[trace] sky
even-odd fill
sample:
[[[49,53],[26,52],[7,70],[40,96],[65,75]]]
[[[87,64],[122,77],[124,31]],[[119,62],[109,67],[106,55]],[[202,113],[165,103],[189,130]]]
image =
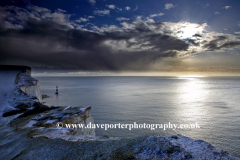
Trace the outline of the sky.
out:
[[[240,1],[236,0],[123,0],[119,1],[115,0],[40,0],[4,0],[0,2],[0,64],[9,65],[27,65],[34,68],[51,69],[64,69],[85,72],[126,72],[131,73],[138,72],[153,73],[162,72],[167,74],[172,73],[184,72],[193,73],[227,73],[240,74],[240,68]]]

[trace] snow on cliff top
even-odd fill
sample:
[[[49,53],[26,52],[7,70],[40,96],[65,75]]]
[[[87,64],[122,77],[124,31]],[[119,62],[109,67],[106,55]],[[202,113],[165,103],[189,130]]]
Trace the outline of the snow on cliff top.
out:
[[[23,85],[29,85],[34,84],[34,82],[38,80],[36,80],[31,77],[30,76],[30,70],[32,70],[28,67],[22,66],[0,66],[0,123],[3,124],[10,122],[10,120],[14,118],[15,116],[6,117],[2,117],[3,113],[7,111],[15,110],[17,108],[14,108],[17,104],[22,103],[34,103],[33,96],[25,94],[21,89],[20,86]],[[24,80],[28,80],[26,81],[24,83]]]
[[[16,78],[16,75],[21,71],[19,70],[10,70],[12,71],[6,70],[0,70],[0,102],[0,114],[1,114],[0,118],[0,122],[2,122],[3,118],[2,115],[5,110],[13,109],[9,103],[12,99],[14,96],[13,90],[16,88],[16,84],[14,83]],[[5,118],[4,118],[5,120],[7,119]]]

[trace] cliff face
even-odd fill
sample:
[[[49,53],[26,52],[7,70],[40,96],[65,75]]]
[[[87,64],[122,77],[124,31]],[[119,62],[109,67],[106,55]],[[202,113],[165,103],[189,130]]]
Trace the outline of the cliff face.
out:
[[[39,99],[40,103],[42,99],[41,91],[40,93],[39,83],[37,82],[36,84],[28,86],[23,85],[22,87],[21,85],[21,90],[27,94],[35,96]]]
[[[30,109],[35,102],[39,102],[42,98],[41,99],[41,94],[37,80],[31,77],[31,68],[27,66],[20,66],[4,65],[0,65],[0,116],[0,122],[3,124],[8,122],[15,117],[11,115],[17,115]]]
[[[43,126],[45,132],[35,132],[36,134],[49,136],[53,138],[62,138],[67,135],[72,135],[72,137],[86,135],[95,137],[95,129],[79,128],[73,128],[63,133],[58,129],[56,129],[56,123],[60,122],[64,125],[68,123],[75,124],[83,124],[85,125],[90,122],[94,123],[92,116],[90,114],[91,107],[70,107],[72,106],[64,107],[50,107],[39,102],[43,99],[42,98],[38,80],[31,77],[31,68],[26,66],[0,66],[0,102],[3,102],[4,99],[6,103],[0,104],[0,113],[2,117],[0,115],[0,122],[3,120],[8,123],[11,121],[12,124],[19,120],[23,122],[20,123],[27,123],[31,122],[27,128],[31,128],[34,127],[38,129]],[[36,116],[35,120],[31,120],[33,116]],[[21,120],[22,117],[25,120]],[[20,126],[18,121],[18,127]],[[47,133],[46,135],[45,130]]]
[[[27,68],[21,72],[20,72],[19,76],[18,74],[16,79],[17,81],[17,85],[18,83],[21,87],[21,90],[27,94],[30,95],[37,97],[40,102],[42,99],[42,94],[41,94],[38,80],[35,79],[31,77],[31,68]]]

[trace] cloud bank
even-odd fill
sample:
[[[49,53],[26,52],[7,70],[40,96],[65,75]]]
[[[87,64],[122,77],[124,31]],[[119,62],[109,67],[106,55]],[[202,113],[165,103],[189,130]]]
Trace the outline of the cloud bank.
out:
[[[53,12],[45,8],[30,6],[26,9],[11,6],[13,7],[0,7],[0,50],[1,54],[0,59],[1,63],[9,62],[10,63],[24,63],[24,64],[63,68],[76,68],[85,70],[89,70],[140,71],[153,70],[152,65],[159,62],[164,58],[172,57],[179,58],[207,51],[223,51],[223,49],[238,47],[240,46],[240,42],[235,35],[211,32],[206,32],[205,28],[208,24],[200,24],[185,22],[164,22],[158,23],[148,17],[137,16],[135,21],[131,22],[120,22],[121,26],[107,25],[100,27],[92,25],[92,29],[80,25],[69,19],[72,16],[61,10]],[[108,15],[110,11],[106,10],[97,10],[93,13],[97,15]],[[81,17],[79,21],[87,21],[87,19]],[[117,20],[129,20],[122,17]],[[151,16],[161,16],[162,13]]]

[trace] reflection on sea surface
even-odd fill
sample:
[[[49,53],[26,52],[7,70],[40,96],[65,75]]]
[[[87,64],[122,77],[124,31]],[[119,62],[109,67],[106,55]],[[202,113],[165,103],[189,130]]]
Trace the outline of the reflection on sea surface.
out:
[[[192,78],[185,78],[184,77],[185,81],[179,85],[176,89],[178,93],[178,97],[177,102],[178,100],[179,105],[177,108],[179,115],[180,116],[188,121],[198,121],[203,116],[207,113],[207,110],[203,109],[201,105],[202,105],[202,102],[205,102],[209,95],[209,93],[207,89],[206,90],[206,86],[205,82],[200,79]]]
[[[240,106],[239,108],[240,101],[239,97],[240,93],[240,77],[159,77],[36,77],[40,83],[41,92],[52,97],[44,100],[47,105],[76,106],[92,106],[91,114],[94,118],[95,124],[131,124],[135,122],[139,124],[147,123],[152,124],[174,123],[179,124],[190,124],[198,122],[200,129],[178,129],[174,130],[170,129],[165,130],[161,129],[154,130],[146,129],[132,129],[131,131],[127,129],[107,129],[109,130],[99,129],[95,130],[97,136],[101,136],[106,135],[110,137],[130,137],[144,135],[168,135],[181,134],[196,139],[201,139],[206,141],[219,148],[229,151],[234,155],[238,154],[239,145],[240,119]],[[56,84],[59,88],[58,100],[55,94]]]

